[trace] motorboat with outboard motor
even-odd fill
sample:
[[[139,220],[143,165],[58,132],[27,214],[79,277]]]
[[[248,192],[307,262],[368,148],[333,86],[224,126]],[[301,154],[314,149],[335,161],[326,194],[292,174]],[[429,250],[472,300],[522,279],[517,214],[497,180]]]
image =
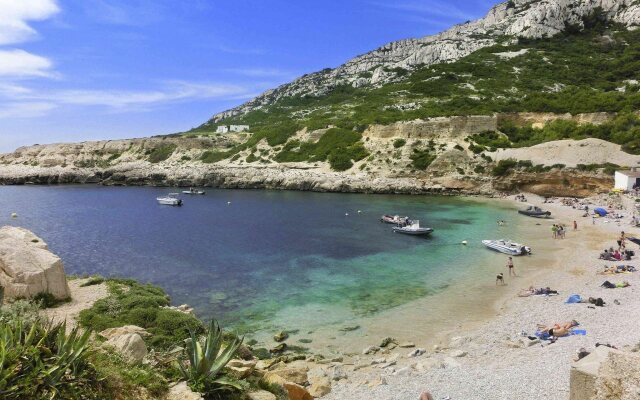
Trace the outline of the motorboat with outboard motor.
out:
[[[549,211],[545,211],[540,208],[536,206],[530,206],[523,210],[518,210],[518,213],[528,216],[532,217],[541,218],[546,218],[551,216],[551,213]]]
[[[383,215],[380,220],[382,222],[396,225],[401,224],[410,224],[412,221],[407,217],[401,217],[398,215],[393,216],[391,215]]]
[[[393,228],[393,232],[400,233],[411,235],[427,235],[433,232],[433,229],[431,228],[420,227],[420,224],[418,220],[416,220],[405,226],[398,226]]]
[[[182,200],[178,197],[178,193],[171,193],[165,196],[157,197],[157,202],[162,205],[179,206],[183,204]]]
[[[516,243],[509,240],[501,239],[499,240],[483,240],[482,243],[487,247],[493,250],[506,254],[514,256],[525,255],[531,254],[531,248],[522,244]]]
[[[199,190],[193,189],[195,188],[189,188],[191,189],[182,191],[183,194],[196,195],[204,195],[205,193],[205,191]]]

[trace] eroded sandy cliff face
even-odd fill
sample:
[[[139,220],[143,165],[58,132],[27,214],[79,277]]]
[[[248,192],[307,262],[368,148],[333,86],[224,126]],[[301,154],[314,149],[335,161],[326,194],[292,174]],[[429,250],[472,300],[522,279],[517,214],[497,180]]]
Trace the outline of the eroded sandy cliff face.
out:
[[[264,141],[258,143],[255,150],[245,150],[236,157],[209,164],[201,162],[202,155],[211,150],[223,151],[246,140],[249,133],[195,137],[178,136],[65,144],[38,145],[20,148],[12,153],[0,155],[0,184],[43,184],[88,183],[111,185],[200,186],[216,187],[388,193],[448,193],[491,194],[496,192],[524,189],[546,194],[574,194],[608,190],[613,182],[610,176],[571,170],[540,173],[516,173],[501,177],[492,176],[491,171],[497,159],[511,158],[549,165],[563,163],[568,166],[577,165],[575,158],[590,154],[589,160],[595,163],[618,161],[619,165],[636,166],[640,161],[640,157],[621,152],[620,146],[594,139],[552,142],[530,148],[508,149],[487,157],[471,151],[469,137],[488,130],[496,130],[498,121],[503,116],[446,117],[395,123],[390,125],[372,125],[363,132],[363,144],[370,155],[345,172],[331,171],[327,162],[276,163],[272,158],[277,152]],[[431,164],[424,170],[415,169],[411,163],[416,150],[428,145],[433,156]],[[547,121],[564,116],[528,113],[523,115],[510,114],[509,118],[531,121]],[[295,135],[298,140],[317,142],[327,130],[310,131],[303,129]],[[593,122],[605,118],[601,115],[582,115],[577,120]],[[252,163],[246,160],[254,151],[262,157]]]

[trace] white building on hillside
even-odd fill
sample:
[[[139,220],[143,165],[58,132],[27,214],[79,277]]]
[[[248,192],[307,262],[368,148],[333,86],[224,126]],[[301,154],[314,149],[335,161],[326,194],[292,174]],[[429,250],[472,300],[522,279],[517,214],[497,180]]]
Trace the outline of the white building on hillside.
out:
[[[618,171],[615,172],[615,189],[630,191],[637,187],[640,187],[640,171],[638,171],[634,170]]]
[[[216,132],[217,133],[240,132],[249,131],[249,125],[223,125],[217,127]]]

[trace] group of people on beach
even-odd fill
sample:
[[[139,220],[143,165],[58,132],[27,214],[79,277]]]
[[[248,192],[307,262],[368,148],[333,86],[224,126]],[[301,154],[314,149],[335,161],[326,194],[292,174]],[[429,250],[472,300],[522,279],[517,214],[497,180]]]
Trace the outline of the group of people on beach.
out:
[[[551,229],[552,233],[552,237],[555,239],[564,239],[566,234],[566,229],[564,225],[560,224],[553,224]],[[575,226],[576,230],[577,228],[577,223]]]

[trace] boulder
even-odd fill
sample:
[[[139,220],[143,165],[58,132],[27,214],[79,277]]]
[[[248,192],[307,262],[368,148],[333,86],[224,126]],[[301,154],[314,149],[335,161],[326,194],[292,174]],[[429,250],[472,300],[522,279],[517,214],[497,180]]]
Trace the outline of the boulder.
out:
[[[133,325],[128,325],[120,327],[112,328],[105,329],[98,334],[106,339],[110,339],[114,337],[123,335],[136,333],[143,337],[150,336],[150,334],[143,328]]]
[[[604,346],[598,346],[592,353],[573,364],[570,374],[570,400],[628,400],[637,399],[640,392],[640,355],[621,351]]]
[[[147,348],[141,336],[136,333],[129,333],[113,337],[104,343],[104,346],[112,347],[124,356],[124,358],[133,363],[140,363],[147,354]]]
[[[389,337],[384,337],[386,338],[382,339],[381,344],[378,346],[382,348],[386,347],[391,344],[397,344],[397,340],[395,338]]]
[[[306,384],[308,379],[307,374],[309,368],[303,367],[288,366],[290,367],[277,369],[272,371],[275,374],[281,377],[287,381],[302,385]]]
[[[290,382],[284,382],[284,386],[288,393],[289,400],[313,400],[313,398],[309,392],[303,387],[297,384]]]
[[[332,380],[336,381],[344,379],[347,379],[348,377],[344,368],[342,365],[336,365],[329,369],[329,375]]]
[[[331,392],[331,380],[327,377],[318,377],[312,380],[309,389],[309,394],[315,398],[323,397],[324,396]]]
[[[253,391],[248,393],[247,396],[249,400],[277,400],[277,397],[272,393],[265,390],[259,390],[257,391]]]
[[[190,389],[186,382],[182,381],[170,386],[169,390],[166,396],[165,395],[165,400],[203,400],[203,398],[200,394],[195,392]],[[275,397],[272,399],[275,400]]]
[[[6,226],[0,228],[0,283],[4,288],[4,298],[31,298],[40,293],[49,293],[59,300],[70,298],[70,291],[67,283],[63,264],[60,258],[48,250],[46,243],[31,232],[22,228]]]

